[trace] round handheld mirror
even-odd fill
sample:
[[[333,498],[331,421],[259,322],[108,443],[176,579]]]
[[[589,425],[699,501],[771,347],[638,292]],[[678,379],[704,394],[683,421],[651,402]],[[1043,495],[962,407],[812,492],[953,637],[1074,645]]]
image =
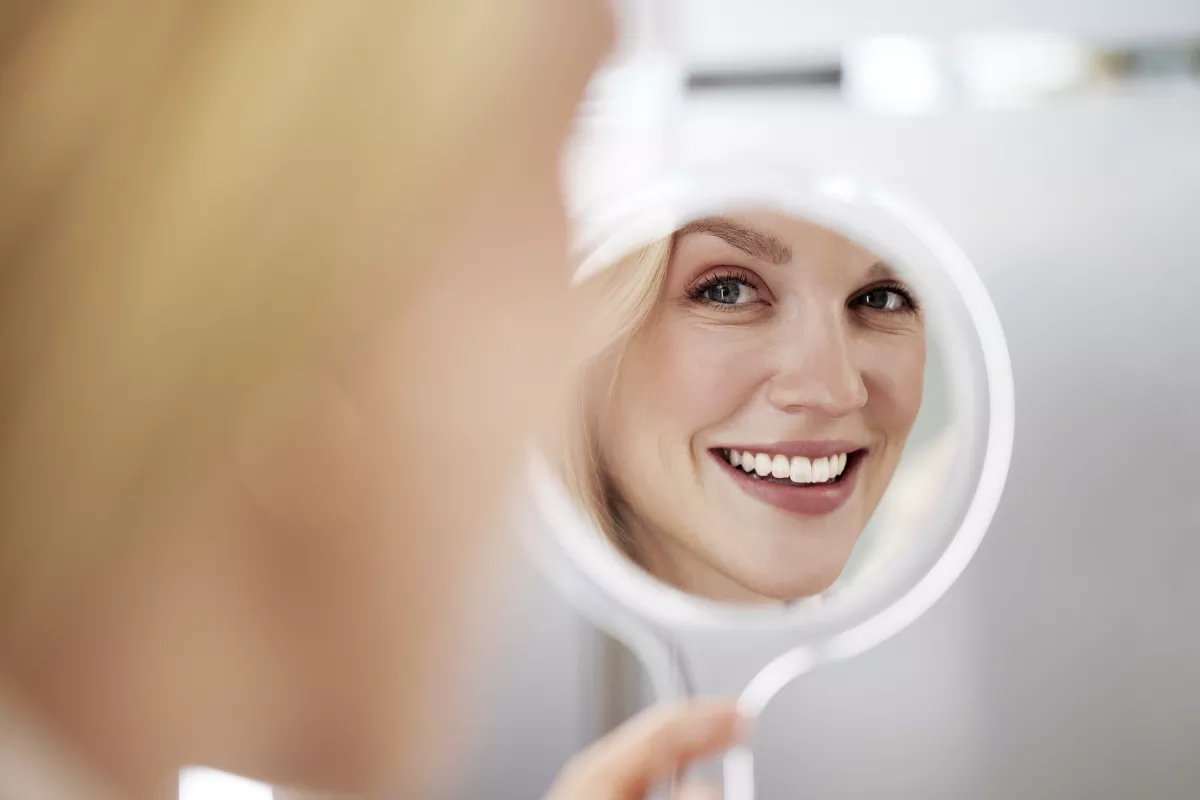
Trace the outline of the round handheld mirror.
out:
[[[602,222],[575,279],[582,321],[566,428],[559,440],[535,447],[530,464],[536,552],[567,597],[643,661],[658,699],[676,699],[695,690],[695,676],[715,653],[736,653],[740,665],[704,682],[706,691],[737,695],[744,714],[754,718],[784,684],[817,666],[853,656],[893,635],[925,611],[962,572],[988,527],[1006,479],[1013,434],[1013,391],[1009,360],[998,318],[975,271],[949,237],[914,205],[846,179],[823,180],[728,169],[688,173],[638,195]],[[731,800],[754,796],[750,749],[742,748],[725,760],[725,796]]]

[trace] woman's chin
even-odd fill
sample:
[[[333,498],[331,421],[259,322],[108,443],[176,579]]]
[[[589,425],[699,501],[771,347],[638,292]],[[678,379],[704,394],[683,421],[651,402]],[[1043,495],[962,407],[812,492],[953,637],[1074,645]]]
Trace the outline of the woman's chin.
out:
[[[840,571],[828,574],[776,575],[767,573],[730,575],[730,583],[717,586],[678,586],[685,591],[708,600],[745,605],[768,605],[794,602],[823,594],[831,587],[840,575]]]
[[[840,576],[845,563],[840,563],[827,569],[798,573],[794,570],[783,572],[772,565],[760,571],[747,571],[740,575],[733,576],[749,597],[758,598],[760,603],[789,603],[822,595],[830,589]]]

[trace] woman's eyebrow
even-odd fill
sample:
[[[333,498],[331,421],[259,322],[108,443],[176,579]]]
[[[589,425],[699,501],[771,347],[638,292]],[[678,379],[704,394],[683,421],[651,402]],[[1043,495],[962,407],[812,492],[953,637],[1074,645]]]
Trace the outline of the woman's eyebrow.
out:
[[[865,279],[870,281],[881,280],[888,280],[897,281],[901,279],[895,269],[889,264],[883,261],[876,261],[869,269]]]
[[[716,236],[732,246],[757,259],[779,265],[788,264],[792,256],[790,248],[773,235],[732,221],[723,217],[710,217],[696,220],[680,228],[676,234],[677,238],[696,233],[706,233]]]

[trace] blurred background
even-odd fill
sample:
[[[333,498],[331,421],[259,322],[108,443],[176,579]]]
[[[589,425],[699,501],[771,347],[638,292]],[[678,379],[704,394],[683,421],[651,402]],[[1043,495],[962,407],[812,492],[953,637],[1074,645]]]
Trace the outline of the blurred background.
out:
[[[758,739],[761,798],[1151,798],[1170,800],[1200,797],[1200,625],[1200,361],[1200,161],[1200,4],[1194,0],[840,0],[836,3],[758,0],[689,0],[676,6],[669,46],[682,55],[689,96],[675,126],[680,157],[702,160],[745,151],[819,173],[848,173],[897,187],[933,211],[976,264],[1005,324],[1016,381],[1017,433],[1008,487],[982,549],[950,593],[909,630],[854,661],[816,672],[787,688],[767,711]],[[496,645],[480,663],[468,756],[444,799],[540,797],[563,762],[637,703],[637,681],[622,675],[621,654],[566,607],[531,567],[513,574],[505,608],[495,611]],[[634,180],[664,154],[598,148],[582,153],[575,168]],[[663,21],[643,2],[623,3],[627,31],[651,29]],[[645,94],[654,77],[628,69],[626,95]]]

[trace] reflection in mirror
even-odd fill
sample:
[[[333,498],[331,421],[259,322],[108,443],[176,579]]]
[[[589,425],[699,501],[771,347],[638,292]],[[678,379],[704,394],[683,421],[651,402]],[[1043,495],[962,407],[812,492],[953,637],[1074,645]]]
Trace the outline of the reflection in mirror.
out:
[[[588,315],[562,463],[566,483],[599,532],[625,556],[660,581],[702,598],[737,603],[819,602],[874,571],[920,524],[943,489],[955,451],[936,347],[928,347],[922,294],[903,272],[862,244],[810,221],[763,208],[699,218],[586,278],[578,287]]]

